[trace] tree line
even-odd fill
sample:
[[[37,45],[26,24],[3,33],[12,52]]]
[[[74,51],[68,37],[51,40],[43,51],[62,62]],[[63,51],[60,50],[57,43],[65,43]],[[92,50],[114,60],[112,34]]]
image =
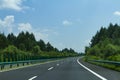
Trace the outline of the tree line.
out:
[[[12,33],[11,33],[7,35],[7,36],[3,34],[5,33],[0,33],[0,62],[7,62],[16,61],[29,60],[33,60],[47,58],[54,58],[67,57],[78,56],[78,53],[74,51],[74,50],[70,48],[71,49],[66,48],[62,50],[59,50],[51,45],[49,41],[47,44],[42,40],[41,39],[38,41],[36,40],[34,35],[33,33],[25,32],[21,32],[17,35],[19,36],[16,36]]]
[[[90,56],[88,57],[92,56],[92,58],[99,59],[112,60],[116,61],[120,61],[120,25],[116,24],[113,25],[111,22],[110,24],[107,28],[105,27],[100,27],[102,28],[98,31],[97,32],[93,38],[92,37],[91,42],[89,46],[88,47],[87,46],[85,50],[86,56]]]

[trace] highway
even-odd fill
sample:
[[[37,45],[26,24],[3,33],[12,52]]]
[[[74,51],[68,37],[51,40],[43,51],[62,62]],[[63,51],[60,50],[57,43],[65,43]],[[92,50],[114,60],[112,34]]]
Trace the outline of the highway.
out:
[[[68,58],[61,60],[53,62],[46,63],[34,66],[18,69],[9,71],[1,72],[0,73],[0,80],[120,80],[120,72],[115,71],[111,70],[101,67],[87,63],[82,61],[81,58],[75,57],[73,58]]]

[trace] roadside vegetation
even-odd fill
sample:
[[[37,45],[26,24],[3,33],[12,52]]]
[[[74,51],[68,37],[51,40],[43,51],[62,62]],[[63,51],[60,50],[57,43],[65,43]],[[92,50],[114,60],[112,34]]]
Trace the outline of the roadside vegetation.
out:
[[[86,46],[85,53],[86,57],[85,58],[86,62],[88,59],[97,60],[104,60],[115,61],[120,62],[120,25],[116,24],[115,25],[111,24],[106,28],[107,27],[100,27],[102,28],[98,31],[97,32],[93,38],[92,37],[91,42],[89,46],[87,48]],[[120,70],[120,67],[118,66],[111,65],[105,64],[95,63],[109,68],[111,68],[116,70]]]
[[[30,60],[42,59],[49,58],[58,58],[67,57],[78,56],[78,53],[74,51],[74,50],[70,48],[71,49],[66,48],[62,50],[59,50],[51,45],[50,42],[46,43],[42,40],[36,41],[35,37],[33,33],[26,32],[22,32],[17,36],[16,36],[12,33],[11,33],[6,36],[5,37],[4,33],[0,33],[0,62],[10,62],[15,61]]]

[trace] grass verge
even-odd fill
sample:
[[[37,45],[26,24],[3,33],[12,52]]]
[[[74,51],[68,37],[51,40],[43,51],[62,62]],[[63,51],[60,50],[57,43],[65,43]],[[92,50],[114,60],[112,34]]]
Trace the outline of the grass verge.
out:
[[[104,63],[102,63],[90,61],[87,59],[86,60],[84,56],[83,60],[86,62],[100,66],[110,69],[115,70],[120,72],[120,65],[116,65]]]

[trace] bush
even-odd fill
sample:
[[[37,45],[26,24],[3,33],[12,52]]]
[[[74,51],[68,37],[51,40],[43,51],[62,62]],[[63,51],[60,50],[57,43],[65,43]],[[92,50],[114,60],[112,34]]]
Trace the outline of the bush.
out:
[[[25,52],[18,49],[14,46],[12,45],[10,45],[2,51],[1,52],[0,57],[0,61],[3,62],[8,62],[15,61],[26,60],[30,59],[31,53]]]
[[[116,61],[120,61],[120,54],[119,54],[117,55],[116,55],[108,57],[108,60]]]

